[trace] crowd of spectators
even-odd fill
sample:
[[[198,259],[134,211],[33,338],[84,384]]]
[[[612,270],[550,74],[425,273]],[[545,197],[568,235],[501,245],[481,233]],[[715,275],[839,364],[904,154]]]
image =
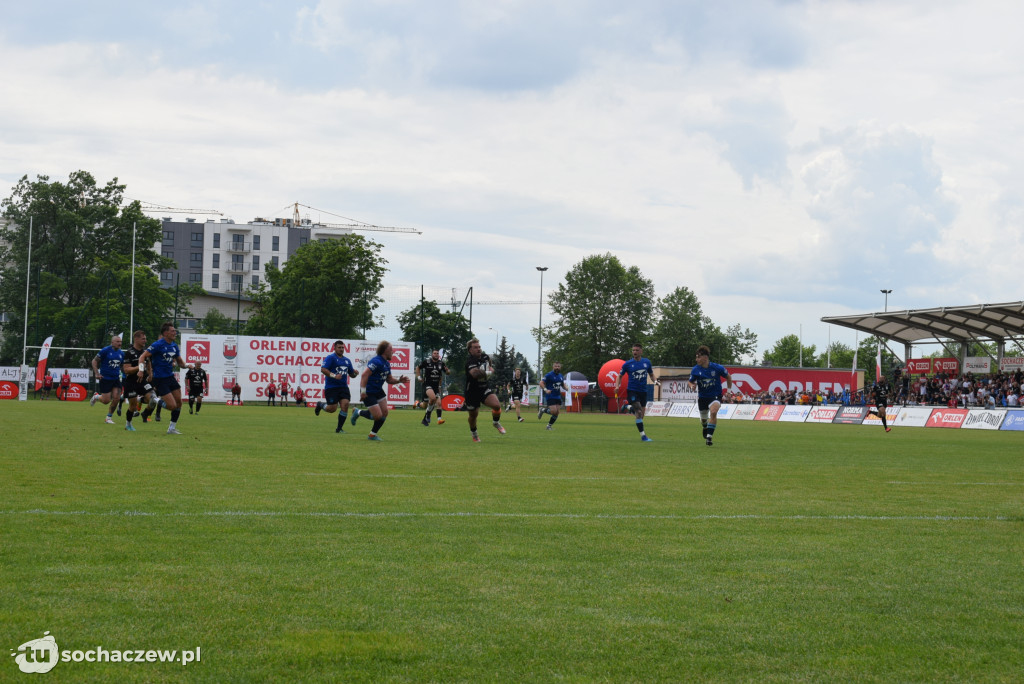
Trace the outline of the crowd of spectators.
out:
[[[1001,373],[978,375],[969,372],[956,377],[943,373],[932,376],[906,377],[901,374],[892,381],[891,403],[900,405],[943,406],[958,408],[976,407],[999,408],[1014,408],[1024,405],[1021,392],[1024,381],[1024,371],[1019,370],[1013,373]],[[842,392],[800,391],[779,389],[747,396],[737,391],[727,392],[722,399],[727,403],[744,403],[790,405],[866,405],[870,403],[869,388],[850,393],[847,389]]]

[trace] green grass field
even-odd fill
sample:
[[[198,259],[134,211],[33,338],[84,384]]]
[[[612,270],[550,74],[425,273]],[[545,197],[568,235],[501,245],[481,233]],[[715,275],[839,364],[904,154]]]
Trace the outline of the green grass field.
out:
[[[419,411],[394,411],[376,443],[366,442],[367,422],[336,436],[335,417],[301,409],[207,405],[200,416],[182,415],[179,438],[163,434],[167,423],[141,424],[135,434],[103,423],[103,411],[83,404],[0,402],[3,490],[0,506],[0,629],[9,651],[49,630],[61,649],[202,649],[198,663],[60,663],[39,681],[539,681],[1023,681],[1024,668],[1024,434],[961,430],[903,429],[723,421],[712,449],[704,446],[695,419],[649,418],[650,444],[641,444],[630,417],[563,415],[552,433],[531,412],[500,437],[483,418],[480,444],[471,443],[464,413],[448,413],[446,425],[423,428]],[[0,681],[24,681],[13,657],[0,665]]]

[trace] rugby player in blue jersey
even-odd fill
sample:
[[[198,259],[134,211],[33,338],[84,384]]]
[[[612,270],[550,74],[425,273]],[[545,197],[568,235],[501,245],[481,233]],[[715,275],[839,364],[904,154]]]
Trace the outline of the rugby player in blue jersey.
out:
[[[175,340],[178,333],[172,322],[165,322],[161,327],[161,337],[151,345],[140,355],[138,376],[141,380],[145,372],[147,359],[151,362],[154,389],[163,402],[166,408],[171,411],[171,420],[166,434],[180,435],[176,425],[182,406],[180,385],[174,377],[175,367],[192,369],[192,365],[185,363],[181,356],[179,347]]]
[[[722,379],[726,380],[728,389],[732,390],[732,379],[726,369],[721,365],[709,362],[710,350],[706,345],[701,345],[696,352],[696,363],[688,380],[689,388],[698,390],[698,407],[700,414],[703,435],[707,446],[713,446],[713,436],[716,428],[718,412],[721,405],[722,395]]]
[[[562,395],[566,391],[564,378],[561,373],[561,363],[556,361],[553,365],[553,370],[544,376],[539,384],[541,396],[545,406],[538,409],[538,419],[546,410],[550,415],[549,421],[546,427],[547,430],[552,430],[560,412],[560,408],[563,403]]]
[[[351,423],[354,427],[359,417],[375,420],[372,429],[368,436],[369,441],[382,441],[378,434],[388,415],[387,391],[386,384],[399,384],[409,381],[406,375],[395,378],[391,372],[390,362],[393,351],[392,345],[388,341],[383,341],[378,344],[376,356],[369,361],[361,377],[361,384],[363,389],[361,393],[361,400],[367,408],[357,411],[353,411],[351,415]]]
[[[644,418],[648,399],[647,395],[648,377],[653,375],[653,367],[648,358],[642,358],[642,346],[639,342],[632,346],[632,359],[623,364],[620,374],[628,376],[627,393],[628,402],[632,407],[636,425],[643,442],[653,441],[646,435],[644,425]],[[616,399],[618,399],[618,385],[616,385]],[[661,384],[656,379],[653,384]]]
[[[340,412],[337,421],[336,433],[344,433],[343,427],[346,420],[351,396],[349,386],[349,380],[358,376],[357,372],[354,368],[350,359],[344,356],[344,342],[338,339],[334,344],[334,353],[324,358],[321,368],[321,372],[324,376],[324,401],[318,401],[315,407],[315,415],[319,416],[322,410],[329,413]]]
[[[98,391],[90,398],[90,407],[98,400],[109,407],[105,422],[111,425],[115,422],[112,417],[114,408],[119,405],[122,391],[121,369],[124,359],[124,353],[121,348],[122,342],[120,336],[113,336],[109,345],[100,350],[92,361],[94,375],[99,381]]]

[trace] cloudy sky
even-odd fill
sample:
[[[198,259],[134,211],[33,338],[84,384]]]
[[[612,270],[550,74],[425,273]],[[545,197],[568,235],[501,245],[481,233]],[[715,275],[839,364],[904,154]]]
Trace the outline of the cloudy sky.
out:
[[[293,201],[371,223],[419,228],[423,236],[370,234],[386,248],[389,287],[473,288],[477,301],[538,301],[540,282],[535,266],[547,266],[546,291],[587,254],[611,252],[652,279],[659,296],[685,284],[720,327],[738,323],[759,333],[761,350],[791,332],[822,350],[830,339],[854,344],[854,332],[821,324],[820,317],[882,310],[886,287],[890,310],[1021,300],[1024,200],[1024,6],[1014,2],[922,0],[901,2],[622,1],[415,0],[274,2],[226,0],[163,3],[54,1],[4,4],[0,34],[0,197],[24,174],[63,178],[78,168],[128,184],[127,196],[178,207],[215,207],[240,222],[275,213]],[[473,327],[484,340],[498,331],[533,358],[537,304],[476,306]]]

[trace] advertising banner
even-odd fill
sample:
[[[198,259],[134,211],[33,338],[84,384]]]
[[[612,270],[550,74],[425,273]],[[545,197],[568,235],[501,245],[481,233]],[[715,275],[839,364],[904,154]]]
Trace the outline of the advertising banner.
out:
[[[887,425],[894,425],[900,413],[900,407],[896,406],[889,406],[886,410],[886,419]],[[881,418],[874,414],[869,412],[866,415],[862,424],[866,425],[881,426]]]
[[[50,367],[49,372],[55,379],[55,385],[59,380],[64,371],[68,370],[72,382],[84,384],[88,384],[90,379],[90,369],[67,369],[60,367]],[[17,383],[20,382],[20,369],[16,366],[0,366],[0,381],[5,380]],[[35,383],[36,367],[29,366],[27,381]]]
[[[670,405],[669,402],[661,401],[648,402],[645,412],[645,416],[657,416],[662,417],[668,415]]]
[[[814,423],[832,423],[839,409],[839,406],[815,406],[810,409],[805,422]]]
[[[333,353],[333,338],[263,337],[183,333],[179,339],[182,355],[187,363],[201,362],[210,375],[210,393],[206,401],[224,402],[231,398],[230,391],[236,380],[241,388],[243,401],[257,401],[265,398],[267,385],[286,380],[292,388],[301,387],[308,401],[315,403],[323,398],[323,376],[319,369],[324,357]],[[413,404],[415,395],[414,342],[392,342],[394,351],[390,363],[393,377],[408,376],[409,382],[388,386],[388,402],[403,405]],[[369,360],[376,355],[377,342],[364,340],[344,340],[345,356],[351,360],[356,371],[361,374]],[[354,401],[358,401],[360,378],[354,378],[350,386]]]
[[[991,373],[991,358],[987,357],[967,357],[965,360],[964,373],[985,374]]]
[[[784,405],[762,405],[757,410],[753,419],[756,421],[778,421],[787,407]]]
[[[730,419],[737,405],[733,404],[721,404],[717,415],[718,421],[725,419]]]
[[[934,374],[943,373],[956,376],[960,374],[960,363],[958,359],[950,357],[944,357],[942,358],[936,358],[932,359],[932,366]]]
[[[55,391],[60,394],[60,399],[67,401],[85,401],[88,397],[88,393],[84,385],[72,382],[66,392],[61,391],[59,388]]]
[[[833,421],[836,424],[861,424],[868,411],[867,407],[857,406],[844,406],[839,408]]]
[[[1020,370],[1024,370],[1024,357],[1005,357],[1000,360],[999,366],[1001,372],[1012,373]]]
[[[970,410],[968,415],[964,421],[962,427],[964,429],[975,429],[998,430],[1007,412],[1003,410],[993,410],[977,409],[975,410]]]
[[[1008,410],[1004,419],[1000,427],[1001,430],[1024,431],[1024,409],[1015,409],[1013,410]]]
[[[792,390],[797,392],[810,391],[835,392],[840,393],[851,384],[851,372],[847,369],[806,369],[751,367],[729,366],[727,369],[734,382],[734,387],[745,395],[751,396],[767,391],[772,392],[779,390]],[[863,373],[858,371],[859,381],[863,385]]]
[[[925,427],[931,415],[933,409],[929,407],[912,407],[908,406],[901,409],[895,421],[892,421],[895,425],[911,427]]]
[[[933,409],[925,427],[939,428],[959,429],[967,417],[968,409],[957,409],[939,408]]]
[[[18,399],[20,391],[19,385],[13,382],[4,380],[5,381],[0,381],[0,400],[7,399]]]
[[[459,394],[448,394],[442,400],[441,405],[444,411],[455,411],[464,404],[464,396]]]
[[[695,403],[689,402],[673,402],[669,410],[668,416],[673,417],[688,417],[691,415],[691,411],[695,409]]]
[[[674,379],[672,380],[663,380],[661,383],[661,398],[665,400],[676,401],[685,401],[694,402],[698,399],[696,390],[691,390],[687,381],[682,379]]]
[[[753,420],[761,406],[756,404],[738,404],[734,410],[732,416],[732,420]]]
[[[812,407],[808,405],[787,405],[778,420],[781,422],[804,422],[809,414]]]
[[[932,358],[921,358],[919,359],[907,359],[906,372],[909,375],[929,375],[932,371]]]

